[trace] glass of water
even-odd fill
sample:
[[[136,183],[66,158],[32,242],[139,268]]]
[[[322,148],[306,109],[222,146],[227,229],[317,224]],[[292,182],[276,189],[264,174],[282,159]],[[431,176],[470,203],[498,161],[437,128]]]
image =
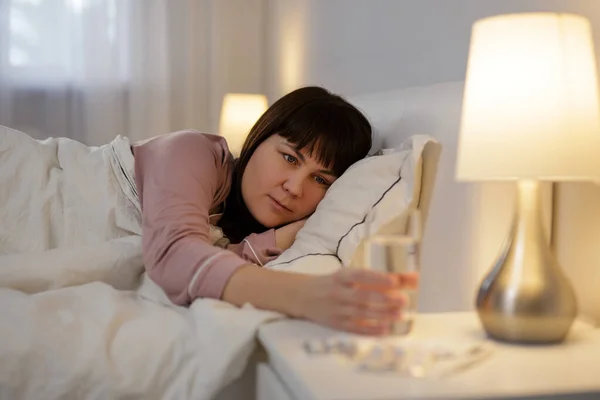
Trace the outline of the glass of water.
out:
[[[410,282],[403,291],[406,295],[408,302],[399,319],[392,324],[390,331],[391,335],[406,335],[411,331],[417,310],[418,284],[418,277],[421,261],[420,252],[421,236],[420,213],[416,209],[410,215],[408,232],[396,233],[375,232],[371,222],[367,220],[367,239],[365,245],[365,258],[364,267],[373,270],[398,275]]]

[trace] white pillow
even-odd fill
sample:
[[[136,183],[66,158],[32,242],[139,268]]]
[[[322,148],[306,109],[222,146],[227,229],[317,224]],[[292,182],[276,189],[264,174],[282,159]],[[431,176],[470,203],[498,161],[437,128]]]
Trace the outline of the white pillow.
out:
[[[355,163],[332,185],[314,213],[299,232],[293,245],[276,259],[264,266],[268,268],[314,273],[321,272],[313,266],[318,258],[322,264],[327,264],[326,270],[330,273],[332,262],[338,267],[359,265],[362,258],[361,244],[365,236],[364,219],[369,218],[371,232],[406,232],[408,214],[417,207],[421,188],[422,155],[425,144],[436,141],[428,135],[415,135],[403,142],[398,148],[385,150]],[[305,260],[310,255],[310,264]]]

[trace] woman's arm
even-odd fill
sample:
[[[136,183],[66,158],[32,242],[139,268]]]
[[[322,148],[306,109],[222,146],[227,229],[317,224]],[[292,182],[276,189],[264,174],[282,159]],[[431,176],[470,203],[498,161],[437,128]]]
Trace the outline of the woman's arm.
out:
[[[289,272],[284,272],[263,268],[253,264],[248,264],[238,269],[229,279],[224,289],[222,299],[237,306],[241,306],[246,303],[250,303],[257,308],[275,311],[294,317],[301,318],[305,317],[302,304],[304,300],[303,295],[307,283],[312,277],[308,275]]]
[[[142,232],[144,264],[149,277],[163,289],[171,301],[179,305],[186,305],[198,297],[220,298],[225,284],[234,271],[248,262],[232,252],[213,246],[209,223],[209,214],[212,206],[226,196],[229,174],[228,169],[232,167],[232,159],[228,154],[222,138],[191,131],[183,131],[156,137],[135,148],[136,182],[142,205]]]
[[[249,264],[240,268],[232,274],[225,286],[222,299],[238,306],[249,303],[258,308],[276,311],[297,318],[303,318],[329,326],[336,329],[358,333],[375,335],[388,333],[391,322],[400,317],[402,307],[408,302],[400,289],[416,285],[417,275],[407,275],[401,276],[381,273],[374,271],[344,268],[331,275],[316,276],[266,269]]]

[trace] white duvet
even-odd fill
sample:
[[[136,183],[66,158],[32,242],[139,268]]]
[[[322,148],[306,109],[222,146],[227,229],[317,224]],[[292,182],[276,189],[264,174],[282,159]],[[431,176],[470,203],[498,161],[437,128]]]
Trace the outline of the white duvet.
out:
[[[0,126],[0,399],[210,399],[241,374],[255,346],[255,334],[259,325],[280,315],[247,307],[237,308],[221,301],[202,299],[185,308],[172,305],[161,290],[143,274],[141,255],[141,215],[133,178],[133,159],[127,139],[119,136],[106,146],[90,147],[69,139],[35,140],[20,132]]]

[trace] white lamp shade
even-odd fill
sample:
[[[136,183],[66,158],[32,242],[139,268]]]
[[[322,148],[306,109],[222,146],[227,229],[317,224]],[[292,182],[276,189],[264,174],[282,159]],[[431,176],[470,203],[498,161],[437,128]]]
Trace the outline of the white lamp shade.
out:
[[[563,180],[597,180],[600,173],[600,124],[597,75],[591,27],[587,19],[576,15],[544,13],[528,13],[497,16],[477,21],[473,26],[464,95],[456,174],[458,180],[534,179],[558,181]]]
[[[239,155],[249,131],[259,118],[268,108],[267,100],[264,95],[256,94],[249,94],[231,93],[224,96],[221,112],[219,132],[221,136],[226,138],[229,148],[232,154],[237,157]]]

